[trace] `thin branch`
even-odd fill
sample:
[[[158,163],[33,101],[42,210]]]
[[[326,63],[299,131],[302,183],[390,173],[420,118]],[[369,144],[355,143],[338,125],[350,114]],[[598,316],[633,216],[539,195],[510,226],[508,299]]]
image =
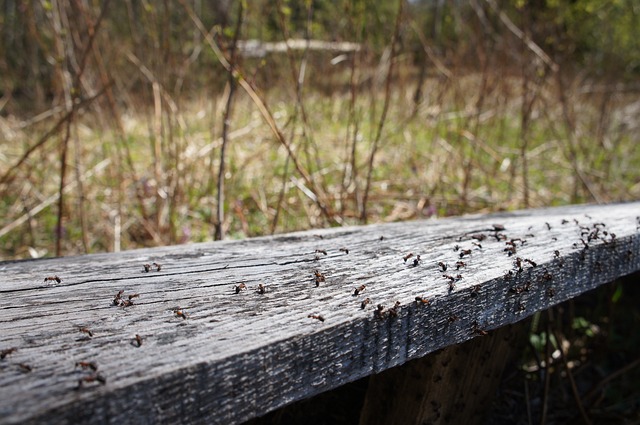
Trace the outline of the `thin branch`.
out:
[[[9,224],[0,229],[0,237],[2,237],[18,227],[58,200],[59,196],[59,192],[56,193],[45,199],[35,207],[29,210]],[[67,193],[74,189],[78,181],[85,181],[97,173],[103,170],[106,166],[110,164],[111,160],[108,158],[103,160],[92,168],[92,169],[86,172],[77,180],[68,184],[64,187],[63,192]]]
[[[237,68],[233,68],[230,63],[216,43],[211,34],[207,31],[202,22],[185,0],[179,0],[181,4],[205,39],[220,63],[228,72],[232,73],[238,83],[250,97],[256,106],[278,142],[284,146],[294,165],[297,171],[302,177],[305,182],[317,196],[317,200],[316,204],[327,218],[334,222],[340,224],[340,220],[332,213],[326,203],[322,200],[324,196],[321,197],[318,189],[310,176],[301,165],[290,144],[286,141],[266,103]]]
[[[551,373],[550,366],[552,356],[551,347],[550,335],[551,309],[547,310],[546,332],[545,351],[545,372],[543,392],[542,406],[542,410],[540,418],[540,424],[545,425],[547,420],[548,405],[550,390]]]
[[[545,53],[543,49],[536,44],[530,37],[516,26],[503,11],[498,8],[498,6],[494,0],[485,0],[488,5],[492,8],[494,12],[498,14],[499,18],[506,27],[518,38],[523,41],[526,46],[546,64],[550,67],[553,72],[558,72],[559,66]]]
[[[389,107],[391,92],[391,83],[393,72],[393,66],[395,61],[396,47],[399,38],[400,24],[402,20],[402,15],[404,0],[398,0],[398,9],[393,36],[391,42],[391,53],[389,59],[389,65],[386,78],[385,89],[385,95],[383,108],[378,125],[376,134],[369,158],[367,177],[363,197],[361,214],[360,218],[362,222],[366,224],[367,220],[367,203],[370,190],[373,171],[374,160],[378,149]]]
[[[218,173],[217,196],[216,221],[215,225],[214,236],[215,241],[224,239],[224,189],[225,167],[225,158],[227,145],[229,140],[228,136],[234,99],[236,91],[237,83],[232,72],[228,72],[228,80],[229,90],[223,118],[222,135],[222,143],[220,153],[220,163]],[[238,2],[238,14],[231,47],[230,60],[230,66],[234,69],[236,65],[237,57],[237,44],[242,25],[244,14],[244,1]]]
[[[606,385],[613,380],[627,373],[631,370],[635,368],[640,366],[640,358],[637,359],[615,371],[607,376],[591,388],[587,393],[582,399],[582,404],[588,404],[595,395]]]
[[[592,423],[588,416],[586,412],[578,391],[572,372],[570,368],[567,360],[566,355],[562,347],[562,341],[559,336],[555,331],[554,335],[558,344],[558,348],[561,354],[561,356],[565,370],[569,379],[574,399],[582,417],[585,424],[590,425]]]
[[[72,118],[73,111],[69,111],[64,115],[42,136],[38,140],[34,145],[30,147],[14,165],[6,171],[4,175],[0,179],[0,184],[10,184],[15,177],[13,173],[25,163],[30,156],[32,154],[46,143],[58,130]],[[89,104],[102,95],[114,83],[111,81],[98,92],[90,97],[82,99],[76,99],[75,108],[76,111]]]

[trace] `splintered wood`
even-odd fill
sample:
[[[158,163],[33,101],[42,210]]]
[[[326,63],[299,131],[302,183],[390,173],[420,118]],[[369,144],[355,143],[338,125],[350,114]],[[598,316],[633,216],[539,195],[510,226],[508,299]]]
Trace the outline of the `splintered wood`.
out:
[[[161,422],[236,424],[281,406],[476,337],[640,269],[640,203],[599,206],[577,206],[455,218],[319,230],[242,241],[206,243],[66,258],[0,263],[0,422],[5,423],[122,423]]]

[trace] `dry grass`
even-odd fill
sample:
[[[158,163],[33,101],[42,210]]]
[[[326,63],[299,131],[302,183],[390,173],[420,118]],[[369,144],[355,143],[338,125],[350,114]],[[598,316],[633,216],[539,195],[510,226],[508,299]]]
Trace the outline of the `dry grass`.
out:
[[[413,86],[404,79],[393,84],[387,121],[374,162],[367,212],[368,222],[398,220],[525,207],[538,207],[580,202],[610,202],[640,198],[640,159],[635,96],[583,81],[563,88],[568,110],[559,102],[558,85],[549,78],[538,85],[539,96],[530,113],[526,151],[522,152],[522,80],[517,77],[484,76],[476,74],[461,75],[454,81],[432,78],[423,85],[424,101],[413,110]],[[224,94],[216,98],[206,97],[179,102],[165,99],[152,106],[141,104],[121,114],[122,130],[115,130],[95,108],[79,115],[73,123],[67,161],[70,166],[63,231],[63,254],[69,254],[211,240],[216,204],[215,191],[220,143],[220,120]],[[308,90],[303,100],[308,113],[306,126],[286,93],[271,91],[266,94],[277,124],[292,146],[316,188],[307,187],[246,94],[238,97],[230,136],[225,177],[227,212],[224,227],[229,238],[239,238],[329,225],[359,223],[369,154],[378,122],[383,91],[374,88],[351,103],[349,93],[328,95]],[[60,137],[56,136],[29,158],[17,171],[17,178],[3,188],[0,255],[6,259],[53,254],[56,231],[56,200],[59,182]],[[11,117],[2,118],[3,139],[0,171],[3,175],[29,145],[51,126],[52,118],[33,123]],[[315,197],[326,202],[331,216],[321,212]],[[524,185],[523,160],[527,163],[528,190]],[[355,139],[355,160],[351,157]]]

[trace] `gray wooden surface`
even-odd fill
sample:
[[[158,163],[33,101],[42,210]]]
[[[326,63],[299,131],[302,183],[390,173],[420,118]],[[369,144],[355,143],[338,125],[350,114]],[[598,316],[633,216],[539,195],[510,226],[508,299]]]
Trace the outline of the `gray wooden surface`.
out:
[[[518,320],[623,275],[640,270],[640,202],[602,206],[578,206],[421,221],[319,230],[240,241],[218,242],[63,258],[0,263],[0,384],[0,423],[238,423],[296,400],[313,395],[482,334],[487,331]],[[112,305],[118,291],[123,291],[119,304],[137,294],[129,307]],[[144,271],[143,264],[161,263],[161,270]],[[360,295],[353,295],[356,287],[367,285]],[[456,271],[456,261],[463,261],[465,266]],[[381,315],[376,313],[377,305],[385,305]],[[257,289],[261,283],[267,290],[262,295]],[[242,284],[247,288],[236,293],[235,287]],[[367,297],[371,302],[362,309],[361,304]],[[495,232],[494,223],[506,230]],[[504,251],[515,245],[515,254]],[[449,266],[444,273],[439,261]],[[61,282],[44,278],[58,276]]]

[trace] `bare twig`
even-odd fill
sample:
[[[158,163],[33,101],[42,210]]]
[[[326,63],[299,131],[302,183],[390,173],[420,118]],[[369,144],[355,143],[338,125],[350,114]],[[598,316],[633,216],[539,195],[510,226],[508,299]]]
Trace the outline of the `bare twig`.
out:
[[[592,423],[588,416],[586,412],[578,391],[571,369],[569,366],[563,347],[562,349],[563,343],[558,334],[559,333],[554,332],[554,335],[558,344],[558,348],[560,352],[564,367],[570,382],[570,384],[575,401],[578,408],[585,424],[589,425]]]
[[[538,46],[530,37],[516,26],[503,11],[498,8],[498,6],[494,0],[485,0],[488,5],[492,8],[494,12],[498,14],[499,18],[502,22],[515,36],[523,41],[526,47],[539,57],[542,61],[550,67],[553,72],[557,72],[559,70],[559,66],[545,53],[543,49]]]
[[[10,167],[0,179],[0,184],[8,184],[12,182],[15,177],[13,173],[24,164],[31,155],[40,148],[45,145],[50,138],[59,131],[61,127],[69,121],[72,117],[72,111],[69,111],[64,115],[43,135],[38,140],[34,145],[30,147],[14,165]],[[108,85],[103,87],[99,92],[87,98],[80,99],[76,99],[76,103],[75,107],[76,111],[89,104],[99,97],[103,95],[107,89],[109,87],[114,83],[111,80]]]
[[[217,197],[216,220],[214,234],[214,240],[222,240],[224,237],[224,189],[225,167],[225,158],[227,145],[229,140],[228,136],[231,119],[232,110],[237,84],[232,71],[228,72],[228,85],[229,89],[223,117],[222,136],[222,143],[220,153],[220,162],[218,172]],[[237,44],[242,25],[244,13],[244,1],[238,2],[238,11],[230,55],[230,65],[232,70],[236,67],[237,55]]]
[[[582,398],[582,404],[589,404],[594,396],[606,385],[613,380],[627,373],[631,370],[635,368],[640,366],[640,358],[638,358],[633,361],[610,374],[603,379],[592,387]]]
[[[56,192],[56,194],[52,195],[44,200],[36,206],[26,212],[21,216],[5,226],[0,231],[0,237],[2,237],[21,225],[58,200],[59,192]],[[84,173],[80,178],[80,180],[84,181],[103,169],[110,164],[111,160],[107,158],[94,166],[92,169]],[[77,183],[77,179],[75,182],[71,182],[64,187],[64,194],[74,189]]]
[[[396,46],[399,37],[400,25],[402,19],[402,15],[404,0],[398,0],[398,9],[393,36],[391,42],[391,51],[385,86],[385,94],[383,108],[378,124],[377,131],[373,143],[368,162],[368,167],[366,183],[363,196],[362,207],[360,218],[363,223],[367,223],[367,203],[371,186],[375,156],[376,156],[388,112],[391,94],[391,82],[393,74],[393,68],[395,60]]]
[[[542,409],[540,420],[540,425],[545,425],[547,419],[549,395],[550,393],[551,369],[550,365],[552,358],[550,331],[551,327],[551,309],[547,309],[547,317],[545,333],[546,337],[545,346],[545,372],[543,392]]]
[[[238,83],[249,96],[256,106],[278,142],[285,147],[297,171],[302,177],[307,185],[311,188],[317,196],[317,200],[316,205],[328,219],[339,223],[340,221],[330,210],[322,195],[307,172],[301,165],[291,146],[284,137],[267,105],[262,98],[242,74],[239,69],[232,67],[229,61],[222,52],[209,32],[207,31],[202,22],[187,3],[183,0],[179,0],[181,4],[205,39],[220,63],[228,72],[231,72]]]

